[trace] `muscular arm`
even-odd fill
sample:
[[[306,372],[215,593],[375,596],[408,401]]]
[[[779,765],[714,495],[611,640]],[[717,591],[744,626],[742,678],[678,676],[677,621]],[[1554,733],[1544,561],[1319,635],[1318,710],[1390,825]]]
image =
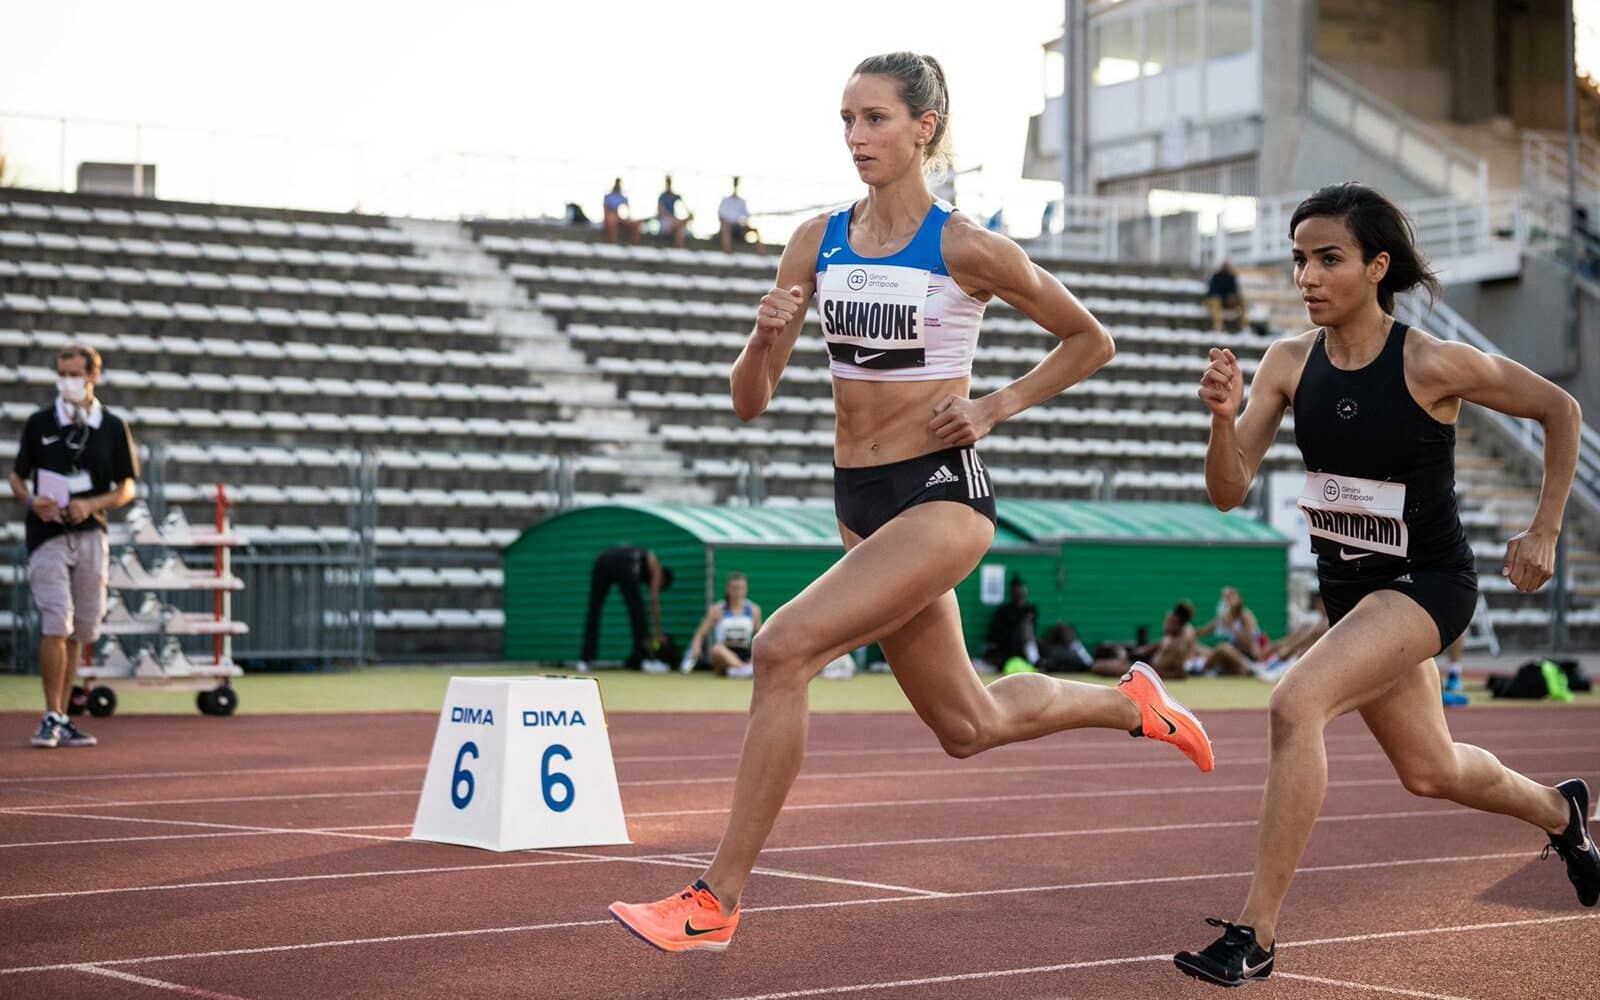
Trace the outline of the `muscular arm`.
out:
[[[816,254],[826,225],[826,216],[810,220],[798,228],[785,247],[776,278],[776,287],[763,298],[756,323],[745,346],[732,366],[730,384],[733,407],[740,420],[749,421],[762,414],[769,404],[804,325],[807,308],[815,291]],[[770,313],[774,307],[782,309],[787,320],[774,319]]]
[[[988,425],[985,430],[1053,397],[1090,376],[1113,358],[1116,349],[1111,335],[1056,277],[1033,262],[1013,240],[966,222],[946,233],[944,250],[953,278],[973,295],[997,295],[1060,340],[1036,367],[1005,387],[974,401]]]
[[[1545,430],[1543,475],[1538,503],[1529,529],[1510,540],[1501,572],[1519,589],[1530,593],[1544,584],[1553,574],[1555,544],[1563,523],[1564,511],[1576,470],[1582,423],[1581,407],[1565,390],[1507,357],[1487,354],[1465,343],[1430,340],[1418,354],[1413,372],[1419,394],[1438,403],[1454,397],[1512,416],[1537,420]]]
[[[1231,351],[1214,348],[1198,394],[1213,414],[1205,462],[1205,474],[1208,497],[1219,510],[1230,510],[1243,502],[1268,448],[1276,435],[1289,401],[1289,381],[1299,364],[1288,344],[1281,340],[1268,348],[1252,380],[1249,405],[1235,419],[1243,397],[1243,376]]]

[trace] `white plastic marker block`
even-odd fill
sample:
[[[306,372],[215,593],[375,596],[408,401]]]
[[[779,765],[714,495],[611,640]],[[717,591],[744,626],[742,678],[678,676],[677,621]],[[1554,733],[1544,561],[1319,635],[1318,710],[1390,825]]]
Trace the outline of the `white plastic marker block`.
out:
[[[597,681],[591,678],[524,677],[520,678],[451,678],[410,836],[414,839],[463,845],[498,851],[629,843]]]

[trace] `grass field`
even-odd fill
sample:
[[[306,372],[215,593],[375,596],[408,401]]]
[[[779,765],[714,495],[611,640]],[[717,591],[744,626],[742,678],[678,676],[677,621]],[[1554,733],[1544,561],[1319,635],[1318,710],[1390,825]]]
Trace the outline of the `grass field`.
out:
[[[397,711],[437,712],[451,676],[509,676],[564,673],[532,664],[485,664],[475,665],[380,667],[319,673],[251,674],[235,681],[242,714]],[[707,673],[654,675],[603,669],[593,674],[600,682],[606,707],[613,711],[710,712],[743,712],[748,708],[751,682],[720,679]],[[909,712],[911,708],[890,674],[862,674],[845,681],[816,680],[811,686],[812,709],[818,712]],[[1266,707],[1272,687],[1251,678],[1201,678],[1174,685],[1174,694],[1196,711]],[[118,694],[118,714],[163,714],[196,712],[193,691],[142,690],[111,684]],[[40,709],[39,680],[34,676],[0,675],[0,711],[35,711]],[[1474,706],[1504,704],[1528,707],[1532,702],[1495,702],[1475,683],[1470,690]],[[1600,705],[1593,693],[1576,697],[1575,706]],[[1075,674],[1072,678],[1111,683]]]

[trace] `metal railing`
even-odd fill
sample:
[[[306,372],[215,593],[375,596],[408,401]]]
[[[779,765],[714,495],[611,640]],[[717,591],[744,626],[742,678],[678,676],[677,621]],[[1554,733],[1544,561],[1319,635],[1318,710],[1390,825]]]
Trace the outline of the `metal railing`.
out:
[[[1458,258],[1488,251],[1500,239],[1520,246],[1527,242],[1527,223],[1520,196],[1515,192],[1499,192],[1476,201],[1464,201],[1454,196],[1406,201],[1399,205],[1411,219],[1417,242],[1434,259]],[[1219,221],[1210,243],[1214,259],[1228,259],[1248,263],[1269,263],[1288,259],[1288,225],[1294,211],[1308,193],[1296,193],[1257,199],[1254,226],[1229,230]]]
[[[1306,104],[1309,113],[1336,127],[1397,167],[1442,194],[1470,201],[1486,199],[1489,187],[1487,161],[1462,147],[1430,125],[1384,99],[1315,58],[1307,59]]]

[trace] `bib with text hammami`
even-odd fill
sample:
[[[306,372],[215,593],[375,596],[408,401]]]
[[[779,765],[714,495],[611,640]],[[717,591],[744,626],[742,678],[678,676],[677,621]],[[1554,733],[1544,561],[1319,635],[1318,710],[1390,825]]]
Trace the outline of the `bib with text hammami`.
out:
[[[1320,556],[1343,561],[1357,561],[1372,553],[1404,558],[1408,556],[1408,531],[1403,517],[1406,492],[1405,484],[1309,472],[1298,505],[1307,519],[1314,549]]]
[[[819,288],[819,308],[824,338],[833,359],[865,368],[886,369],[923,366],[925,362],[925,312],[929,272],[918,268],[864,264],[828,265]]]

